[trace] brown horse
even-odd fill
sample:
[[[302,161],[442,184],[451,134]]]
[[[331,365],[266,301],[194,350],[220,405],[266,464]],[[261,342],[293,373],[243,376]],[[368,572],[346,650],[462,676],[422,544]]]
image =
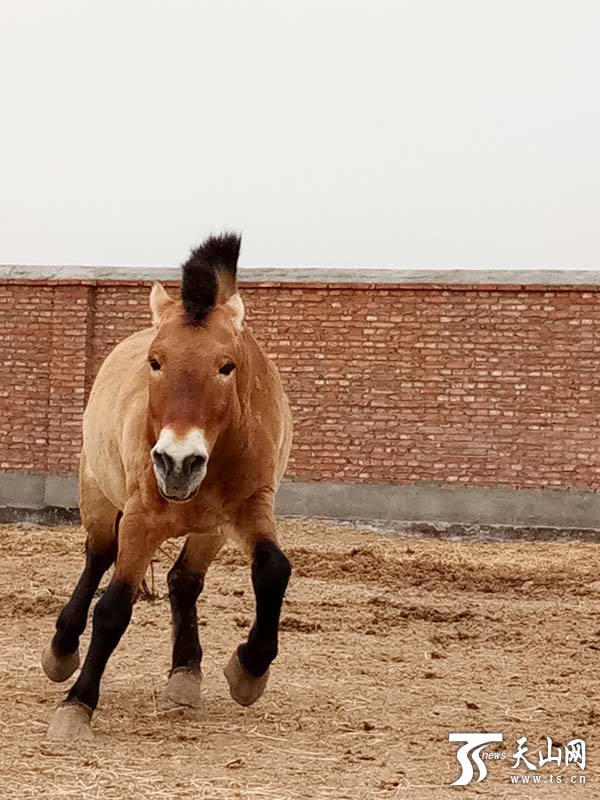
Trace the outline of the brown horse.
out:
[[[54,738],[91,737],[90,719],[98,701],[100,680],[108,660],[129,623],[138,588],[157,547],[168,538],[187,536],[182,552],[167,576],[173,627],[173,652],[167,694],[175,703],[196,707],[200,702],[201,654],[195,606],[209,565],[227,538],[234,534],[250,552],[257,613],[246,642],[237,647],[225,669],[232,697],[245,706],[261,697],[267,682],[269,666],[277,654],[280,609],[290,573],[290,563],[277,544],[273,508],[276,489],[285,469],[291,444],[291,413],[278,374],[244,323],[244,307],[238,292],[236,275],[240,238],[229,234],[210,238],[183,265],[181,300],[172,299],[158,283],[153,286],[149,299],[154,327],[137,333],[120,343],[106,359],[95,381],[84,416],[80,477],[80,514],[87,533],[85,567],[72,596],[58,617],[55,633],[41,660],[47,676],[54,681],[66,681],[79,666],[78,643],[84,630],[91,601],[104,572],[116,561],[111,581],[94,610],[91,644],[78,678],[50,722],[49,735]]]

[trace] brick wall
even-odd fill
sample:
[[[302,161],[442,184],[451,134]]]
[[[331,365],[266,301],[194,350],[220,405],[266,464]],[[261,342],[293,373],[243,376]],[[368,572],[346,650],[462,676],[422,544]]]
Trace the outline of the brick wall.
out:
[[[278,365],[293,406],[296,438],[287,476],[298,480],[414,483],[428,481],[477,486],[501,484],[521,488],[551,486],[596,489],[600,481],[600,286],[532,286],[311,284],[291,283],[246,284],[242,287],[252,330]],[[68,474],[77,471],[81,416],[89,388],[100,363],[117,341],[148,324],[148,284],[142,282],[67,280],[59,281],[1,280],[0,285],[0,469]]]

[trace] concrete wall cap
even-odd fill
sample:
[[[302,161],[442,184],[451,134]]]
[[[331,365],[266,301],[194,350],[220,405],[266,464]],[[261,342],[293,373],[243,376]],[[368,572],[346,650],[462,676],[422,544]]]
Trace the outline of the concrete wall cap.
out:
[[[453,269],[304,267],[248,267],[240,267],[239,273],[241,282],[272,283],[347,283],[390,284],[477,285],[511,285],[520,286],[573,285],[600,286],[600,270],[581,268],[568,269],[550,268],[520,269]],[[64,265],[0,265],[0,280],[23,280],[150,281],[155,280],[180,281],[180,267],[90,266]]]

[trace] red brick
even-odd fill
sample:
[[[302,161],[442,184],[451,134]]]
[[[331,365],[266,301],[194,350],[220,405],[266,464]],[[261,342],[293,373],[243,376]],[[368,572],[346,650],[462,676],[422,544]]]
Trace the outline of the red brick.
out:
[[[243,289],[249,321],[258,339],[277,362],[293,406],[295,435],[288,476],[296,479],[411,483],[422,480],[478,486],[501,484],[523,487],[560,486],[595,490],[600,473],[599,424],[593,400],[600,391],[600,293],[597,287],[460,286],[282,283],[244,285]],[[0,404],[1,468],[69,473],[77,471],[81,415],[93,378],[103,359],[119,340],[149,324],[148,284],[132,281],[71,281],[5,281],[0,284]]]

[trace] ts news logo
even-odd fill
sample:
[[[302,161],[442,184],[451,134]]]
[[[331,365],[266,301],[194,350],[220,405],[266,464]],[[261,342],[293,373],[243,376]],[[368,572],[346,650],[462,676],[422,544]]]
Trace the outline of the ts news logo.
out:
[[[517,750],[511,755],[515,762],[510,766],[511,772],[509,776],[511,784],[586,784],[585,772],[587,760],[585,739],[573,738],[562,744],[555,744],[551,736],[546,736],[546,745],[539,750],[537,758],[527,745],[528,737],[522,736],[516,739]],[[503,741],[503,733],[459,732],[448,734],[448,741],[462,743],[455,754],[461,769],[461,775],[450,785],[455,786],[466,786],[474,780],[475,768],[478,772],[476,783],[483,781],[488,776],[488,765],[490,761],[504,761],[507,757],[507,751],[485,751],[488,745]],[[553,772],[543,771],[548,767],[555,768]],[[579,772],[572,773],[578,768]]]
[[[456,757],[462,770],[461,776],[450,785],[457,786],[465,786],[472,782],[474,775],[473,765],[477,766],[478,772],[477,784],[487,777],[488,772],[487,767],[480,754],[487,745],[503,741],[503,733],[474,733],[458,732],[448,734],[448,742],[465,742],[457,751]]]

